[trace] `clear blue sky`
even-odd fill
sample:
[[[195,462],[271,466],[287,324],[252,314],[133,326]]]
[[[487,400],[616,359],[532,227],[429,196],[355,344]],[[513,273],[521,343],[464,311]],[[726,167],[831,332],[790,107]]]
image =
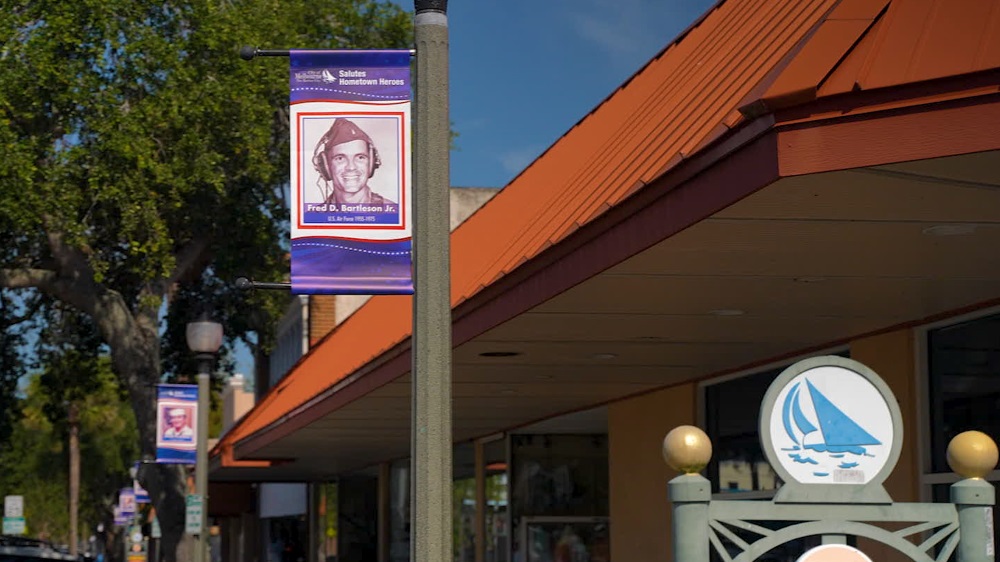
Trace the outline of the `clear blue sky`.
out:
[[[506,184],[715,3],[707,0],[450,0],[448,7],[450,50],[450,111],[454,130],[459,134],[451,157],[451,184],[458,187],[502,187]],[[252,360],[244,348],[237,351],[237,372],[252,374]],[[395,0],[403,8],[412,12],[413,1]]]
[[[715,2],[698,0],[454,0],[448,3],[450,46],[450,97],[452,126],[458,133],[457,150],[452,153],[451,184],[458,187],[502,187],[677,36]],[[396,2],[412,11],[412,2]]]

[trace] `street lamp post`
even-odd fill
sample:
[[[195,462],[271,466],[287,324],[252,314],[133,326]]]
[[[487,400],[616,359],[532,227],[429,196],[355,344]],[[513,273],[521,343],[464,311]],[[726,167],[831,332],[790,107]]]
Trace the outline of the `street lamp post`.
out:
[[[419,187],[414,191],[414,276],[415,284],[412,350],[412,400],[411,449],[412,523],[411,558],[412,562],[439,562],[452,560],[452,395],[450,269],[449,207],[450,203],[449,154],[450,146],[448,80],[448,35],[447,0],[414,0],[414,37],[417,54],[415,71],[414,184]]]
[[[207,524],[208,500],[207,495],[208,479],[207,439],[209,408],[209,383],[210,371],[223,339],[223,329],[221,324],[206,319],[188,323],[186,329],[186,338],[189,349],[196,354],[198,362],[198,411],[196,435],[197,439],[196,460],[196,493],[202,501],[201,518],[193,562],[206,562],[208,538],[206,530]]]

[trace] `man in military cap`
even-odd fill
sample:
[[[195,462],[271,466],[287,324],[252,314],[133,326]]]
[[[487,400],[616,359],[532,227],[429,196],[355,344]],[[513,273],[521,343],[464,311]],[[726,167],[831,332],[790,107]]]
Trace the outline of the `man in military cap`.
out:
[[[190,440],[193,436],[193,428],[189,425],[187,420],[188,414],[186,409],[182,408],[172,408],[167,411],[167,418],[168,426],[163,435],[164,439],[183,439]]]
[[[395,203],[371,190],[367,182],[381,164],[379,154],[370,136],[349,119],[338,118],[318,142],[314,153],[313,162],[315,168],[325,183],[328,191],[324,203],[337,205],[338,210],[343,205],[349,206],[359,204],[387,206]]]

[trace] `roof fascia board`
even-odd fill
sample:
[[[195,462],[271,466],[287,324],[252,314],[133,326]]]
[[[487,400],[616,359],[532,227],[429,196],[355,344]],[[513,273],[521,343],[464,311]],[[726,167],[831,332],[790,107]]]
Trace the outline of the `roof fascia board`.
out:
[[[782,177],[795,176],[995,150],[1000,150],[1000,129],[985,124],[1000,123],[1000,94],[995,94],[945,101],[928,105],[912,106],[778,126],[779,144],[779,169]]]

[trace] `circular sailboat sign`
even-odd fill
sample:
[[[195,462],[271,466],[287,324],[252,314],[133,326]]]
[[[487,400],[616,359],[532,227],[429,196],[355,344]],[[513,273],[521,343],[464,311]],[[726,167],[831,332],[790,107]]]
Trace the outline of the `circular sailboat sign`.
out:
[[[761,414],[761,432],[763,449],[776,472],[785,480],[805,484],[865,485],[871,482],[882,482],[894,466],[899,454],[902,436],[898,405],[885,383],[872,371],[858,362],[835,356],[808,359],[788,367],[772,384],[765,398]]]

